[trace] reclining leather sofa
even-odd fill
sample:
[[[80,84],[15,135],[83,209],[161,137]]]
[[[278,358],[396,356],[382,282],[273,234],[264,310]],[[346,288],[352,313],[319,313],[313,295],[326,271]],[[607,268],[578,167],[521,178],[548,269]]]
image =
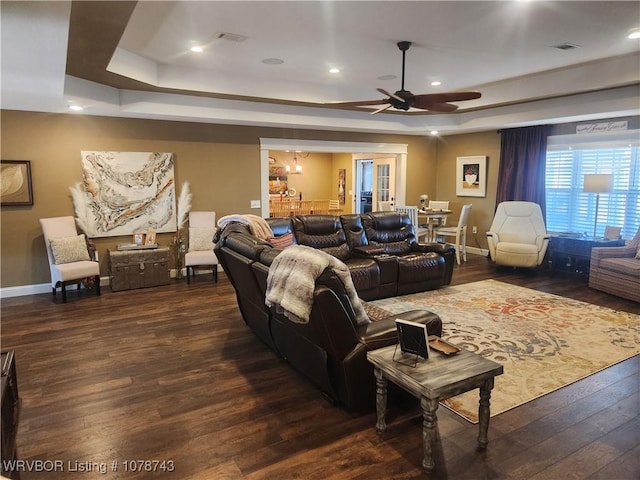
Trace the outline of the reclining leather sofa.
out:
[[[399,317],[426,324],[430,335],[442,335],[442,323],[438,315],[424,310],[415,310],[358,325],[354,308],[339,277],[328,268],[316,280],[309,323],[301,324],[292,322],[276,309],[265,304],[269,267],[282,250],[251,234],[246,224],[230,223],[217,234],[215,252],[236,293],[240,311],[245,322],[264,343],[314,383],[327,396],[351,410],[371,408],[375,401],[375,383],[372,365],[365,359],[368,351],[397,343],[395,319]],[[296,242],[321,249],[341,259],[349,268],[360,298],[372,299],[396,294],[401,260],[405,261],[404,272],[418,267],[420,254],[425,257],[421,265],[429,274],[413,273],[405,288],[415,291],[418,286],[426,290],[449,283],[454,259],[454,247],[441,245],[427,246],[416,244],[411,224],[399,219],[393,220],[386,215],[399,216],[394,212],[386,212],[382,223],[373,221],[367,224],[377,239],[369,241],[364,230],[365,215],[331,216],[301,216],[290,219],[267,219],[275,236],[293,233]],[[393,244],[404,237],[408,247]],[[392,234],[393,224],[405,233]]]

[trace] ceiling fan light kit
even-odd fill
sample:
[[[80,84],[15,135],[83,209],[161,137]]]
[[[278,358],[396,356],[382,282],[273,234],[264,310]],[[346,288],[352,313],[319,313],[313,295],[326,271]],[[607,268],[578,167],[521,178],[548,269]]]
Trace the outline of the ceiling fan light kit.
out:
[[[406,53],[412,44],[410,41],[401,41],[396,44],[402,53],[402,78],[401,89],[393,93],[391,93],[379,87],[377,91],[388,97],[380,100],[346,102],[331,102],[327,105],[350,107],[369,106],[381,105],[381,107],[371,113],[376,114],[391,108],[399,110],[407,111],[413,108],[441,113],[449,113],[457,110],[458,106],[448,102],[457,102],[477,99],[481,97],[481,93],[476,91],[447,92],[443,93],[425,94],[415,95],[404,88],[405,76],[405,69]]]

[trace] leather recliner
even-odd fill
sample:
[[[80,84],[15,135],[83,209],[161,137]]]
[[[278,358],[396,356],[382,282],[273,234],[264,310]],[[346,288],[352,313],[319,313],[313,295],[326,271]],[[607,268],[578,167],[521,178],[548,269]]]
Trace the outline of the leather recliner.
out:
[[[536,203],[523,201],[505,201],[498,205],[490,230],[486,234],[491,259],[498,265],[514,267],[536,267],[542,264],[548,245],[550,237],[547,233],[544,220],[540,206]]]
[[[319,249],[337,258],[347,265],[359,296],[365,300],[380,298],[380,268],[374,259],[355,256],[347,240],[347,235],[354,236],[363,235],[364,231],[361,225],[357,233],[358,225],[352,224],[352,230],[347,231],[343,227],[340,217],[328,215],[305,215],[293,217],[292,222],[292,227],[297,244]]]
[[[363,216],[363,223],[368,245],[380,247],[381,253],[375,252],[374,256],[397,262],[397,294],[402,295],[436,288],[450,283],[452,277],[455,249],[451,244],[421,244],[417,242],[414,228],[408,216],[390,212],[374,212]]]

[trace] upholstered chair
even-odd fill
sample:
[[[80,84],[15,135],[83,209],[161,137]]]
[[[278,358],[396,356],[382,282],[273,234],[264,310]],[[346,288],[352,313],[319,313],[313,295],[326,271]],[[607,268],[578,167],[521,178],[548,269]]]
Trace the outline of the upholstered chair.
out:
[[[50,268],[52,293],[55,298],[57,288],[61,288],[63,302],[66,302],[66,286],[70,284],[76,284],[79,290],[84,279],[92,279],[96,295],[100,295],[100,272],[99,263],[91,258],[88,247],[86,238],[84,234],[78,234],[74,218],[70,216],[39,219],[44,239]]]
[[[549,243],[549,239],[540,206],[536,203],[523,201],[507,201],[499,204],[489,231],[486,233],[491,259],[498,265],[517,267],[537,267],[542,263]]]
[[[216,213],[211,211],[191,211],[189,214],[189,231],[188,250],[185,254],[186,279],[188,284],[197,269],[212,269],[213,279],[217,283],[217,273],[218,259],[213,251],[214,245],[213,240],[216,230]]]
[[[640,227],[633,238],[625,246],[615,247],[595,247],[591,249],[589,280],[589,287],[596,289],[621,297],[640,302]]]

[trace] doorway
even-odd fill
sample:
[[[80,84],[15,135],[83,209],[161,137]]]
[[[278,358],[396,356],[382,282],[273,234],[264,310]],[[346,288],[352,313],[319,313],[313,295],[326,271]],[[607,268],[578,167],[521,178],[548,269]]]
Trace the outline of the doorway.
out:
[[[393,194],[387,193],[390,197],[393,196],[396,203],[400,204],[404,202],[406,187],[406,176],[407,144],[380,144],[360,142],[348,142],[288,139],[260,138],[260,170],[261,182],[260,205],[252,208],[260,208],[260,215],[266,218],[269,214],[269,191],[268,184],[269,150],[301,150],[307,152],[342,153],[351,153],[353,159],[351,177],[351,189],[352,197],[349,201],[353,202],[352,211],[356,212],[360,202],[358,183],[356,179],[357,175],[356,160],[361,159],[375,160],[385,158],[394,158],[394,176],[388,178],[389,186],[393,188]],[[382,192],[391,191],[382,187]],[[372,183],[372,196],[374,186]]]

